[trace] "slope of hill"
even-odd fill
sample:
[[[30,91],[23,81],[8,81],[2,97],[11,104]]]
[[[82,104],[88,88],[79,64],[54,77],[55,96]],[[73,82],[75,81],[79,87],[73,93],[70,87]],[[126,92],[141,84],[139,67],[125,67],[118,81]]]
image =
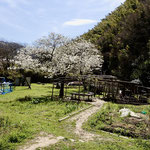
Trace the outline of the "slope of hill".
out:
[[[11,70],[10,72],[9,67],[12,67],[14,64],[14,56],[16,56],[18,49],[22,48],[24,46],[22,45],[21,44],[12,42],[0,41],[0,76],[4,76],[7,77],[11,74]],[[15,73],[14,76],[16,75]]]
[[[144,85],[150,86],[150,0],[126,0],[126,2],[120,6],[113,12],[111,13],[91,30],[81,36],[87,40],[91,39],[89,40],[96,45],[103,54],[105,61],[103,67],[103,71],[107,74],[112,74],[117,76],[122,79],[127,80],[137,79],[137,78],[141,79]]]

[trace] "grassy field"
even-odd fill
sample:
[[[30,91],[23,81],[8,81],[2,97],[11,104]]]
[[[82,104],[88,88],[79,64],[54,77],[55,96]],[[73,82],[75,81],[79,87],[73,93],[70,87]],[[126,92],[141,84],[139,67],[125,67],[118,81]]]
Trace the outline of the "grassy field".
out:
[[[15,87],[14,91],[11,93],[4,95],[0,95],[0,102],[7,102],[14,101],[20,98],[24,98],[26,96],[37,97],[46,96],[50,96],[51,92],[51,89],[52,85],[50,84],[40,85],[42,84],[32,84],[32,90],[28,89],[29,88],[24,86],[16,87]]]
[[[74,136],[70,133],[65,131],[67,124],[58,122],[58,118],[59,119],[74,111],[75,111],[87,106],[88,105],[84,103],[68,102],[62,102],[61,100],[57,101],[53,100],[53,102],[50,97],[51,92],[51,86],[50,84],[40,85],[36,84],[32,84],[32,90],[31,90],[26,87],[16,87],[15,91],[11,93],[4,95],[0,95],[0,150],[5,150],[14,149],[18,146],[22,144],[27,140],[34,137],[35,136],[42,131],[53,134],[57,136],[63,136],[67,138]],[[57,92],[59,91],[54,91]]]
[[[113,135],[107,132],[103,132],[104,127],[112,124],[116,122],[123,123],[124,120],[120,118],[118,113],[119,109],[124,107],[129,108],[133,111],[139,113],[143,111],[147,112],[146,116],[150,116],[150,108],[148,105],[142,106],[125,105],[121,105],[110,103],[106,103],[102,109],[97,113],[90,117],[87,123],[82,127],[86,130],[100,135],[101,140],[95,139],[97,140],[82,143],[77,136],[73,133],[73,129],[76,123],[72,122],[68,122],[64,121],[62,122],[58,122],[59,119],[71,113],[80,109],[88,106],[89,105],[84,103],[68,102],[64,102],[60,100],[51,100],[51,95],[52,85],[50,84],[40,85],[42,84],[32,84],[32,91],[26,87],[16,87],[15,91],[11,93],[4,95],[0,95],[0,150],[10,150],[17,149],[17,147],[25,144],[29,140],[33,138],[38,135],[41,131],[52,134],[56,136],[61,136],[65,137],[65,140],[44,149],[49,150],[84,150],[150,150],[150,142],[143,140],[140,138],[133,138],[129,137],[128,139],[120,137],[121,132],[116,133],[115,130],[109,132],[113,132],[116,134]],[[79,89],[73,88],[68,90],[68,92],[74,92]],[[59,95],[58,94],[58,90],[55,90],[55,94]],[[70,139],[74,139],[74,142],[70,141]],[[125,129],[123,133],[127,133]]]
[[[126,135],[123,137],[121,137],[122,132],[108,131],[106,132],[103,130],[105,126],[110,125],[117,122],[120,123],[124,123],[125,126],[125,124],[124,119],[120,118],[120,114],[117,112],[121,109],[125,107],[137,113],[141,113],[143,110],[148,113],[144,116],[149,117],[150,115],[150,106],[148,105],[139,106],[131,105],[123,105],[115,104],[110,102],[105,104],[101,110],[89,118],[88,122],[85,123],[83,127],[86,130],[97,134],[100,136],[100,140],[96,139],[95,140],[95,141],[84,142],[84,143],[77,141],[73,142],[69,140],[70,139],[61,142],[49,147],[48,147],[43,150],[73,150],[71,149],[78,150],[127,150],[149,150],[150,148],[150,140],[143,140],[142,137],[134,138],[125,133],[129,132],[125,129],[123,133]],[[140,127],[138,123],[134,125],[135,131],[143,130],[142,131],[144,132],[146,128],[143,125],[143,121]],[[125,119],[130,118],[128,115]],[[125,123],[127,124],[129,124],[130,123]],[[115,114],[114,116],[112,115]],[[112,133],[114,134],[109,134]]]
[[[60,143],[53,145],[50,147],[45,148],[42,150],[149,150],[149,142],[144,142],[140,140],[130,141],[132,140],[113,139],[112,141],[108,141],[106,142],[105,140],[101,141],[97,141],[99,140],[92,142],[94,141],[84,142],[86,143],[78,142],[72,142],[68,140],[60,142]],[[111,138],[113,138],[112,136]]]

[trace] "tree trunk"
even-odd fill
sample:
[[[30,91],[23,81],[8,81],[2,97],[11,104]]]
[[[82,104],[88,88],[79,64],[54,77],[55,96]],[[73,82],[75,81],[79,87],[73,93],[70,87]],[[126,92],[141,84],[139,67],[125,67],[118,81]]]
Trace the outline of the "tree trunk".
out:
[[[61,85],[62,84],[58,83],[56,85],[56,89],[60,89]]]
[[[62,81],[60,89],[59,98],[63,98],[64,96],[64,83]]]
[[[85,80],[86,79],[82,79],[82,83],[84,88],[84,91],[87,91],[87,86]]]

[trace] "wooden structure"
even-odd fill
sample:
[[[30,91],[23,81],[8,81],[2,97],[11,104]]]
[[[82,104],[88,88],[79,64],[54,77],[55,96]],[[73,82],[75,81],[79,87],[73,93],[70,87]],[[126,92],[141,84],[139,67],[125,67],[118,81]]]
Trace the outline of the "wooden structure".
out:
[[[99,91],[101,91],[101,94],[103,99],[108,101],[110,100],[114,102],[128,104],[134,104],[147,103],[149,98],[150,98],[150,88],[146,87],[143,86],[138,84],[126,81],[116,80],[103,80],[99,79],[97,85],[98,83],[98,87],[94,87]]]
[[[88,101],[92,101],[92,99],[94,95],[95,94],[91,92],[89,93],[71,93],[71,99],[74,100],[81,100]]]
[[[86,76],[80,76],[76,77],[76,76],[65,78],[58,78],[53,81],[52,95],[52,99],[57,96],[58,98],[61,94],[63,96],[60,98],[64,98],[68,97],[72,99],[80,101],[84,100],[91,101],[94,97],[98,97],[103,99],[107,101],[112,101],[118,103],[130,104],[134,104],[147,103],[149,98],[150,98],[150,89],[149,87],[145,87],[139,84],[134,83],[127,81],[123,81],[119,80],[115,77],[110,75],[88,75]],[[63,91],[60,90],[56,88],[59,83],[62,90],[63,88]],[[56,90],[55,92],[53,91]]]
[[[72,76],[74,77],[64,78],[58,78],[53,80],[52,95],[52,99],[57,97],[62,98],[69,98],[73,100],[84,101],[82,100],[87,101],[92,101],[93,98],[95,94],[94,93],[89,91],[89,89],[86,89],[85,84],[88,84],[86,83],[85,82],[84,76],[78,76],[80,77]],[[62,87],[63,85],[63,89]]]

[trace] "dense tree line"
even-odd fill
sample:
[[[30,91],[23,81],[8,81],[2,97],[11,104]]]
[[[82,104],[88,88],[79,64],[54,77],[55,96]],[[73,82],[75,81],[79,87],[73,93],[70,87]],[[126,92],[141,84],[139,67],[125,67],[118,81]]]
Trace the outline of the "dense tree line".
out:
[[[99,50],[103,53],[104,57],[104,61],[103,70],[106,74],[112,74],[117,76],[122,79],[126,80],[130,80],[139,78],[145,86],[150,86],[150,0],[126,0],[126,2],[120,6],[113,12],[107,16],[100,23],[87,33],[81,36],[88,40],[90,39],[92,43],[96,44]]]

